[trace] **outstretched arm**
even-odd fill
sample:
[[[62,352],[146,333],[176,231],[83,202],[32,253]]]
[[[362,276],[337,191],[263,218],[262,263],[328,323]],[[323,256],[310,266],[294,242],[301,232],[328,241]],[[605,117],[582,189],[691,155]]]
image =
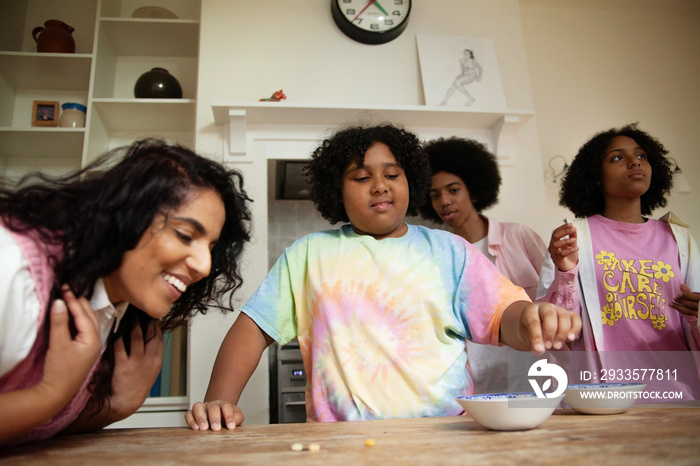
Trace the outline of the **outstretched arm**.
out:
[[[111,393],[106,403],[100,407],[96,399],[92,397],[80,415],[63,433],[69,433],[95,431],[129,416],[142,406],[161,368],[164,348],[162,333],[156,320],[152,320],[147,327],[147,334],[145,339],[140,325],[136,325],[131,334],[131,341],[129,354],[127,354],[123,339],[116,340],[114,348],[115,365],[111,385]]]
[[[517,350],[543,352],[550,349],[560,350],[565,343],[576,339],[581,329],[581,320],[578,315],[554,304],[546,303],[530,303],[526,301],[517,301],[509,306],[502,316],[500,328],[500,342]]]
[[[25,433],[49,420],[62,411],[78,391],[100,354],[101,346],[99,335],[99,326],[94,312],[85,298],[78,298],[65,286],[62,290],[64,300],[54,301],[51,308],[49,338],[49,343],[45,361],[43,377],[37,385],[28,388],[0,394],[0,444],[5,443]],[[72,315],[77,332],[75,337],[71,339],[68,311]]]
[[[262,331],[252,319],[242,312],[236,320],[227,334],[221,346],[216,359],[204,402],[195,403],[185,416],[187,424],[194,430],[206,430],[210,428],[214,431],[220,430],[222,423],[229,429],[233,429],[242,423],[244,418],[243,413],[236,405],[244,388],[257,366],[264,351],[274,340]]]

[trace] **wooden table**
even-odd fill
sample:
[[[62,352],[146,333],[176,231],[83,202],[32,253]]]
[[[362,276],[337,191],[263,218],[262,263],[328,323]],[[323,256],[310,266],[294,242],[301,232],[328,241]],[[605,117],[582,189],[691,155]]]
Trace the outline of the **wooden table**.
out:
[[[105,430],[97,433],[61,437],[31,445],[20,446],[0,452],[0,463],[16,465],[30,464],[73,465],[96,464],[201,464],[322,465],[392,464],[411,465],[457,464],[461,465],[484,464],[557,464],[561,465],[582,464],[661,464],[665,466],[679,464],[700,465],[700,407],[661,408],[636,407],[618,415],[582,415],[569,410],[559,410],[538,428],[529,431],[501,432],[485,430],[468,416],[371,421],[305,424],[243,425],[232,431],[202,432],[179,428]],[[320,444],[321,451],[291,451],[290,447],[295,442]],[[364,446],[366,438],[374,438],[375,446]]]

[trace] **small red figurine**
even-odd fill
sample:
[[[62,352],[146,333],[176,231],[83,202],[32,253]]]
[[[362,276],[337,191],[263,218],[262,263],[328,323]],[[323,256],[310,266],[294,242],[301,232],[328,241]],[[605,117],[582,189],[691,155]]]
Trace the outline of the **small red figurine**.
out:
[[[273,93],[271,97],[269,98],[261,98],[260,101],[273,101],[275,102],[286,99],[286,95],[284,94],[282,88],[278,91]]]

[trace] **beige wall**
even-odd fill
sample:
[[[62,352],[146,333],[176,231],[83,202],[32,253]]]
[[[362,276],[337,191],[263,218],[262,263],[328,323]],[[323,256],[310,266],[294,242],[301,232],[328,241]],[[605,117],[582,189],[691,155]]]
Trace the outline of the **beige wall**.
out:
[[[571,161],[581,145],[596,132],[637,121],[642,129],[659,138],[682,169],[691,187],[692,193],[670,196],[667,208],[654,212],[655,217],[671,209],[690,225],[695,238],[700,237],[700,131],[698,127],[700,120],[700,2],[694,0],[520,0],[521,15],[535,106],[538,133],[544,167],[551,156],[559,154]],[[557,190],[548,187],[547,193],[550,210],[562,212],[555,218],[563,218],[568,212],[557,205]]]
[[[665,143],[688,176],[694,193],[671,201],[671,207],[685,217],[700,237],[700,212],[687,201],[700,199],[699,164],[700,132],[693,127],[698,118],[699,91],[696,86],[700,43],[697,1],[661,0],[652,1],[594,0],[427,0],[415,2],[409,25],[401,37],[385,45],[373,46],[359,44],[345,37],[334,25],[327,0],[203,0],[197,119],[197,150],[221,158],[223,127],[214,125],[211,103],[217,101],[253,102],[283,87],[290,103],[420,105],[423,101],[415,34],[436,34],[487,37],[493,38],[509,109],[534,109],[536,114],[516,135],[516,165],[502,168],[503,182],[499,205],[486,213],[501,220],[523,222],[533,227],[547,241],[550,231],[567,214],[556,206],[556,191],[544,185],[543,170],[550,156],[562,153],[570,160],[578,146],[595,131],[636,120]],[[267,243],[266,164],[264,160],[234,165],[243,171],[249,194],[254,198],[255,239],[246,252],[244,299],[252,292],[267,271]],[[202,399],[217,349],[233,317],[210,316],[194,323],[205,330],[190,347],[194,383],[189,388],[194,400]],[[249,423],[267,422],[267,364],[264,360],[241,401]]]

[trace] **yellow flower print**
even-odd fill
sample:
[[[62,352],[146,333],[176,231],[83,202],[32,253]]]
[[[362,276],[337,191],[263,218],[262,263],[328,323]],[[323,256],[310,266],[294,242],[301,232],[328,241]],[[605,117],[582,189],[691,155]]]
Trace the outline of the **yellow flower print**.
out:
[[[666,326],[665,319],[654,319],[653,322],[653,327],[658,330],[661,330]]]
[[[655,279],[663,279],[664,282],[667,283],[669,282],[671,278],[675,277],[675,273],[672,270],[671,266],[659,260],[656,265],[652,265],[652,269],[655,271],[654,276]]]
[[[667,315],[661,314],[657,316],[652,315],[651,318],[654,329],[661,330],[666,327],[666,322],[668,319]]]
[[[609,265],[615,261],[615,253],[612,252],[608,252],[604,250],[601,250],[601,252],[597,254],[596,254],[595,258],[598,260],[598,264],[603,265],[607,264]]]
[[[614,326],[615,320],[612,314],[612,312],[604,310],[602,312],[601,310],[602,324],[605,325],[609,325],[610,327]]]

